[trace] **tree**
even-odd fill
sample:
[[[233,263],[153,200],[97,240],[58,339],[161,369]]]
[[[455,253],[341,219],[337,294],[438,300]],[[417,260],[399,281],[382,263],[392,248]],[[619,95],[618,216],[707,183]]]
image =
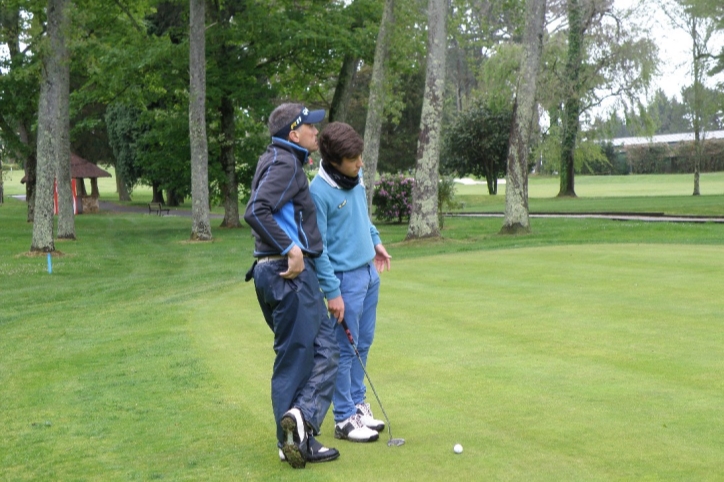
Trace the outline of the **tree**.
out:
[[[205,104],[206,90],[205,74],[206,70],[205,47],[205,0],[190,0],[189,66],[190,73],[189,106],[189,127],[191,151],[192,193],[192,240],[207,241],[212,239],[209,216],[208,157],[208,148],[206,130]]]
[[[27,222],[33,222],[34,214],[36,183],[37,146],[36,129],[33,128],[37,121],[38,103],[41,74],[39,48],[40,40],[39,29],[32,29],[31,19],[42,19],[46,2],[40,1],[33,2],[6,0],[0,3],[0,42],[7,50],[8,56],[0,56],[0,137],[9,156],[25,167],[26,176]]]
[[[497,194],[497,179],[506,175],[506,161],[510,142],[512,116],[510,111],[494,112],[488,107],[480,103],[476,103],[453,118],[445,132],[443,142],[441,166],[444,173],[455,174],[462,176],[472,175],[485,178],[489,194],[493,195]]]
[[[428,46],[425,89],[421,121],[412,209],[408,228],[407,239],[417,239],[431,237],[439,237],[438,204],[438,192],[441,122],[444,100],[447,40],[446,26],[447,14],[447,0],[428,0]]]
[[[576,196],[574,185],[574,153],[578,134],[581,106],[582,86],[580,80],[580,74],[583,57],[584,23],[582,17],[582,8],[578,0],[568,0],[568,20],[569,24],[568,37],[568,51],[564,77],[566,81],[565,95],[564,99],[560,178],[560,190],[557,196]]]
[[[506,198],[505,221],[500,233],[515,234],[530,231],[528,204],[528,168],[529,146],[536,104],[537,79],[542,51],[545,19],[546,0],[528,0],[525,40],[524,44],[525,52],[520,70],[512,123],[507,161]]]
[[[61,134],[59,130],[61,86],[62,82],[62,36],[63,16],[65,12],[66,0],[48,0],[47,17],[48,40],[43,49],[43,64],[38,116],[38,143],[37,188],[31,247],[31,252],[55,252],[53,237],[53,183],[57,170],[57,152],[60,148]]]
[[[58,194],[58,212],[57,239],[75,240],[75,216],[73,202],[71,167],[70,126],[70,111],[69,106],[70,98],[70,56],[67,44],[67,39],[70,34],[70,11],[72,7],[72,0],[66,0],[59,15],[58,37],[54,49],[59,63],[58,68],[58,96],[57,129],[58,145],[55,154],[56,175],[55,175]]]
[[[369,92],[369,98],[364,135],[364,157],[365,161],[364,182],[367,187],[367,194],[368,212],[372,215],[372,201],[374,193],[374,186],[376,175],[385,102],[385,85],[386,67],[390,36],[394,21],[394,0],[385,0],[383,13],[378,33]]]
[[[568,23],[560,22],[560,27],[552,30],[544,47],[543,60],[545,66],[539,75],[539,100],[550,120],[550,136],[544,135],[544,144],[559,138],[560,149],[558,159],[561,178],[559,196],[575,196],[574,172],[579,142],[594,142],[595,132],[580,130],[581,122],[587,122],[593,108],[609,101],[614,109],[624,109],[636,104],[641,96],[646,93],[656,71],[656,45],[646,37],[646,31],[627,21],[632,14],[630,10],[618,10],[612,1],[566,0],[565,10]],[[557,4],[550,2],[551,11],[558,14]]]
[[[694,140],[695,152],[693,169],[694,175],[694,183],[693,196],[700,196],[700,173],[703,148],[702,144],[704,109],[704,86],[703,82],[705,74],[711,59],[711,55],[709,51],[709,43],[715,30],[715,24],[713,20],[704,17],[702,7],[696,3],[686,0],[674,0],[666,12],[673,26],[683,30],[690,36],[692,42],[691,49],[692,94],[689,105],[694,133]]]

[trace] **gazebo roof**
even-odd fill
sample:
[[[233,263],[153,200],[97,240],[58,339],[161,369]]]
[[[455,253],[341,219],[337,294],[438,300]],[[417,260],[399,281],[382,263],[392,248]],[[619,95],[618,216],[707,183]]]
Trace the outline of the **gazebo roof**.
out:
[[[71,154],[71,178],[89,178],[112,177],[111,174],[92,163],[72,153]],[[27,179],[27,174],[21,179],[21,183],[25,183]]]
[[[111,174],[92,163],[76,155],[71,153],[71,178],[89,178],[112,177]]]

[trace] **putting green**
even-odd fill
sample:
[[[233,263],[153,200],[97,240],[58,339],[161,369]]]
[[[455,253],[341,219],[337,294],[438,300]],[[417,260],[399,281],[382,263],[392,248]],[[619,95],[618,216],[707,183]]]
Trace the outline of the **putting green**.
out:
[[[342,457],[332,464],[310,468],[325,480],[347,480],[351,477],[380,480],[517,480],[710,479],[724,462],[724,435],[719,418],[724,406],[721,313],[724,306],[719,292],[724,283],[724,246],[587,245],[532,248],[434,256],[393,263],[392,272],[384,273],[376,341],[367,367],[392,422],[393,436],[407,439],[403,447],[351,444],[333,440],[329,415],[321,440],[340,449]],[[231,410],[235,406],[253,431],[254,444],[237,441],[254,460],[251,473],[270,471],[283,481],[298,476],[274,459],[273,424],[268,392],[272,361],[272,337],[257,307],[252,285],[241,283],[208,299],[189,302],[192,332],[200,355],[210,366]],[[461,442],[466,451],[457,457],[451,449]],[[381,415],[370,392],[372,407]]]

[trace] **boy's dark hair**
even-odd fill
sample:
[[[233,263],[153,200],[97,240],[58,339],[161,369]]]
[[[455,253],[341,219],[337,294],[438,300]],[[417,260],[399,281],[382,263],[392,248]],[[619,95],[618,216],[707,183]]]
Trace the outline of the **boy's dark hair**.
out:
[[[341,164],[344,158],[353,159],[362,154],[364,147],[364,142],[351,125],[341,122],[332,122],[325,127],[319,138],[319,149],[323,160],[337,165]]]

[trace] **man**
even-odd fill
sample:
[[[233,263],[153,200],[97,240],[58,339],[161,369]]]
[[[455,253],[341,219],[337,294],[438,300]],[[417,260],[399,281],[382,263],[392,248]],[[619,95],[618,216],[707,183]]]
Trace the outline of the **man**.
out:
[[[303,168],[310,153],[318,149],[316,124],[324,119],[325,110],[310,111],[301,104],[287,103],[276,108],[270,116],[268,126],[273,140],[258,162],[244,219],[252,227],[255,240],[255,261],[247,276],[247,281],[253,277],[259,304],[268,326],[274,331],[275,359],[271,384],[273,410],[277,426],[277,435],[280,459],[285,460],[294,468],[304,468],[307,462],[322,462],[336,459],[340,455],[336,449],[325,447],[315,439],[331,403],[339,354],[333,331],[335,323],[328,316],[315,271],[315,260],[322,252],[323,246],[317,223],[315,207],[309,192],[309,184]]]
[[[316,268],[321,287],[327,299],[328,311],[341,323],[344,319],[356,343],[361,360],[365,365],[374,336],[380,279],[378,273],[390,268],[390,256],[382,245],[378,231],[369,220],[365,188],[361,180],[363,141],[350,125],[334,121],[323,130],[319,141],[322,160],[319,172],[310,185],[310,190],[317,208],[317,219],[324,246],[323,252],[316,262]],[[343,328],[337,325],[336,336],[340,351],[339,365],[333,398],[336,438],[359,442],[373,442],[379,438],[378,432],[384,429],[384,422],[374,419],[370,406],[365,400],[366,388],[364,382],[365,375]]]

